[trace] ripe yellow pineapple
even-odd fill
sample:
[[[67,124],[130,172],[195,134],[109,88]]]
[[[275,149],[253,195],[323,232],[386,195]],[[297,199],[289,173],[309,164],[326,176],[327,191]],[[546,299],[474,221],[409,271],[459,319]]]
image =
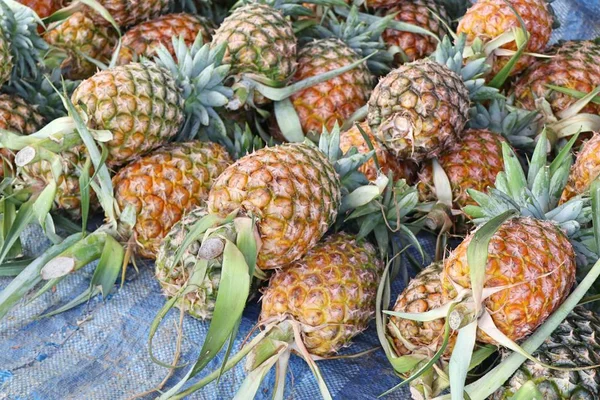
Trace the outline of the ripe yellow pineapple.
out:
[[[317,243],[336,219],[341,197],[341,183],[333,165],[317,147],[305,144],[287,144],[279,146],[262,149],[243,157],[222,173],[215,182],[209,194],[208,205],[208,212],[224,217],[237,210],[243,215],[257,217],[256,225],[262,244],[257,259],[257,266],[262,269],[280,268],[298,259]]]
[[[117,64],[122,65],[129,63],[133,61],[138,61],[141,57],[152,58],[155,54],[156,47],[161,44],[165,46],[170,53],[174,56],[174,51],[172,41],[172,37],[183,37],[185,42],[188,46],[192,45],[199,32],[200,32],[205,43],[210,42],[213,26],[212,22],[200,16],[184,13],[168,14],[140,24],[127,31],[122,38],[122,46],[118,57]]]
[[[305,135],[313,138],[321,132],[322,126],[332,130],[335,123],[341,124],[366,103],[375,82],[375,75],[387,72],[392,61],[380,37],[390,17],[370,24],[360,21],[357,8],[353,7],[345,20],[341,21],[332,13],[327,14],[323,21],[310,37],[301,38],[304,43],[298,54],[298,68],[294,77],[295,82],[317,77],[329,72],[358,63],[364,56],[372,56],[371,59],[342,74],[294,93],[290,99],[299,118],[302,130]]]
[[[417,168],[416,164],[408,160],[399,160],[378,143],[366,121],[359,124],[364,133],[366,133],[376,153],[376,156],[382,173],[386,175],[391,171],[395,180],[400,179],[404,179],[410,183],[415,179]],[[355,125],[347,131],[341,133],[340,140],[340,147],[342,151],[346,152],[354,146],[361,153],[368,153],[370,150],[361,133],[358,127]],[[375,180],[378,175],[378,171],[374,161],[370,160],[358,169],[371,181]]]
[[[366,104],[374,82],[373,78],[365,63],[330,80],[315,85],[294,94],[290,98],[297,113],[305,135],[314,135],[320,132],[324,126],[331,130],[336,123],[342,123],[358,109]],[[325,73],[351,64],[360,60],[361,56],[339,39],[332,39],[317,40],[310,42],[299,51],[298,58],[298,68],[294,77],[294,81],[299,81]]]
[[[443,21],[449,25],[449,19],[444,6],[435,0],[408,0],[403,2],[394,1],[390,2],[389,7],[384,10],[386,15],[397,13],[394,18],[395,20],[417,26],[426,29],[436,35],[441,39],[447,34]],[[408,61],[414,61],[430,55],[436,50],[438,40],[433,36],[404,31],[399,31],[388,27],[384,32],[382,36],[388,46],[397,46],[401,52],[395,56],[396,66]]]
[[[118,26],[125,28],[130,27],[157,17],[168,12],[171,0],[148,0],[142,1],[120,0],[98,0],[99,3],[107,10]],[[106,26],[111,25],[108,21],[100,15],[90,10],[89,14],[93,19],[95,24]]]
[[[111,26],[98,26],[89,15],[83,12],[76,12],[64,20],[50,25],[43,37],[50,45],[64,52],[64,59],[61,64],[62,72],[70,79],[84,79],[94,74],[98,68],[95,64],[86,59],[84,55],[105,64],[109,64],[113,49],[117,41],[117,34]]]
[[[185,213],[198,206],[205,204],[213,182],[233,161],[223,146],[209,142],[195,141],[169,144],[125,166],[113,178],[115,200],[122,211],[129,205],[134,207],[137,216],[134,228],[135,240],[138,245],[137,253],[146,258],[155,258],[161,241],[175,223],[179,221]]]
[[[566,181],[570,159],[561,156],[551,170],[546,158],[547,140],[543,133],[530,160],[529,171],[537,171],[527,176],[515,154],[506,142],[501,144],[505,170],[498,174],[495,185],[496,189],[485,194],[472,189],[468,191],[478,205],[468,205],[463,209],[473,220],[475,224],[483,227],[466,237],[445,259],[439,277],[433,268],[411,283],[398,300],[393,312],[403,312],[390,321],[388,332],[399,355],[426,355],[430,357],[441,347],[442,322],[447,324],[460,335],[468,335],[473,342],[497,344],[500,340],[520,341],[533,332],[557,309],[570,293],[575,280],[577,247],[575,243],[580,226],[585,223],[590,206],[580,199],[571,200],[570,204],[559,206],[557,195],[548,192],[551,184]],[[479,315],[474,305],[476,290],[472,285],[471,262],[478,259],[486,270],[480,282],[481,303]],[[435,379],[412,387],[414,391],[433,396],[440,393],[448,384]],[[418,321],[405,313],[420,312],[433,312],[430,317]],[[486,245],[486,258],[482,260],[479,247],[469,257],[470,247]],[[449,311],[451,304],[454,308],[447,322],[444,317]],[[451,350],[464,352],[469,350],[462,347]],[[552,212],[561,206],[561,213]],[[432,394],[431,381],[436,385]]]
[[[348,234],[338,233],[330,236],[315,246],[301,259],[283,270],[278,270],[271,278],[268,286],[263,293],[260,320],[265,325],[269,320],[284,316],[299,323],[303,341],[310,354],[325,356],[334,354],[342,348],[348,345],[350,340],[367,327],[368,323],[374,316],[376,292],[380,276],[383,270],[383,263],[379,260],[374,245],[360,241]]]
[[[504,168],[502,152],[502,143],[507,141],[499,134],[485,130],[467,129],[460,142],[456,143],[438,157],[438,161],[450,181],[454,208],[460,209],[469,204],[477,204],[468,194],[466,190],[473,189],[484,192],[490,187],[493,187],[497,176]],[[433,166],[427,162],[418,174],[419,181],[417,185],[421,201],[436,201],[437,199],[433,176]]]
[[[514,341],[522,339],[533,332],[567,297],[575,281],[576,262],[574,248],[565,232],[554,221],[544,221],[529,217],[517,217],[509,220],[503,224],[493,236],[488,247],[488,257],[484,287],[488,288],[515,285],[491,295],[483,302],[498,329]],[[450,255],[445,261],[442,285],[445,302],[456,297],[457,293],[453,283],[465,288],[470,288],[470,271],[466,252],[473,236],[468,236]],[[483,342],[494,343],[487,335],[481,334],[478,339]]]
[[[198,133],[198,126],[202,126],[210,132],[222,122],[215,109],[225,105],[234,92],[222,83],[227,76],[229,67],[221,64],[224,51],[223,46],[212,49],[207,45],[202,46],[202,38],[200,33],[191,47],[186,46],[182,38],[173,38],[176,57],[171,56],[168,51],[160,52],[153,62],[147,61],[119,66],[102,71],[83,81],[73,92],[71,99],[76,111],[85,116],[84,120],[88,128],[95,130],[108,130],[113,138],[107,142],[108,152],[107,164],[110,168],[120,166],[164,144],[178,134],[183,138],[194,138]],[[205,80],[192,79],[192,75],[203,73],[208,74]],[[186,117],[188,124],[181,128]]]
[[[395,353],[399,356],[417,353],[422,353],[431,356],[442,346],[445,320],[441,319],[421,322],[392,316],[388,321],[387,334],[391,340]],[[441,273],[443,266],[440,262],[431,264],[410,281],[407,286],[398,297],[393,308],[395,312],[421,313],[429,311],[442,306],[445,300],[442,295]],[[451,343],[446,353],[449,354],[453,346]]]
[[[40,18],[45,18],[49,16],[60,8],[62,7],[62,0],[17,0],[22,4],[33,9]]]
[[[600,152],[600,134],[594,133],[593,137],[584,143],[570,172],[568,181],[565,187],[560,200],[561,204],[568,201],[574,197],[583,194],[588,190],[592,183],[600,174],[600,160],[597,159]]]
[[[546,53],[553,57],[540,59],[533,63],[515,83],[511,90],[514,94],[518,104],[527,109],[536,110],[536,98],[544,98],[549,102],[553,112],[557,114],[567,109],[576,102],[577,98],[567,95],[551,89],[546,85],[555,85],[582,92],[589,93],[600,84],[600,72],[597,67],[600,62],[600,45],[594,41],[567,41],[556,45]],[[580,112],[595,114],[600,113],[600,105],[590,101]]]
[[[473,6],[468,9],[464,17],[460,20],[457,32],[467,34],[468,43],[472,43],[477,37],[486,43],[513,29],[521,26],[518,18],[515,14],[515,10],[522,19],[530,36],[526,49],[527,52],[536,53],[543,52],[549,41],[552,31],[553,15],[546,0],[478,0]],[[530,56],[523,56],[519,60],[513,70],[512,75],[519,74],[535,60]],[[493,61],[493,70],[494,74],[500,71],[511,57],[502,56]],[[502,47],[511,50],[517,50],[516,42],[512,41]]]

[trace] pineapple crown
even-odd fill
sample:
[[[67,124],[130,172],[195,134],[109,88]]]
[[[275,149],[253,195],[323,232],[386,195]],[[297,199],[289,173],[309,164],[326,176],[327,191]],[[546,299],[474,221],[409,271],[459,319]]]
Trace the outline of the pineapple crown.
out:
[[[539,115],[537,111],[531,111],[518,108],[513,105],[514,98],[507,99],[495,99],[489,102],[487,106],[479,103],[470,109],[470,119],[468,123],[468,128],[479,129],[487,129],[491,131],[502,135],[515,147],[523,150],[527,150],[531,151],[535,146],[535,139],[539,131]]]
[[[498,173],[495,184],[495,188],[490,188],[488,195],[472,189],[468,190],[471,197],[477,202],[478,206],[469,205],[464,208],[465,213],[472,217],[474,224],[480,225],[505,212],[511,210],[517,211],[519,215],[532,217],[536,219],[554,221],[571,239],[580,231],[581,227],[589,224],[591,220],[591,204],[589,198],[580,196],[561,204],[559,201],[568,179],[570,168],[573,162],[570,150],[577,137],[573,137],[552,162],[548,164],[546,150],[549,144],[544,131],[536,146],[529,164],[529,169],[526,173],[514,152],[507,143],[503,143],[504,172]]]
[[[79,85],[80,81],[73,81],[65,79],[61,76],[61,70],[57,68],[44,75],[39,75],[32,79],[28,80],[15,80],[2,88],[2,91],[11,94],[15,94],[23,98],[29,103],[38,106],[37,111],[49,121],[53,120],[60,117],[66,116],[67,112],[62,101],[61,96],[55,89],[55,87],[60,87],[63,81],[66,94],[70,97],[75,88]]]
[[[435,53],[430,57],[437,63],[444,65],[457,74],[462,77],[466,87],[469,91],[469,95],[472,101],[482,101],[503,98],[498,89],[486,86],[484,75],[490,70],[490,66],[486,63],[486,59],[482,57],[464,62],[463,54],[465,50],[466,42],[466,35],[461,33],[453,45],[449,36],[445,36],[438,46]]]
[[[380,256],[384,258],[391,254],[399,254],[398,239],[404,244],[412,244],[424,256],[420,245],[413,232],[406,223],[415,210],[419,202],[416,188],[408,185],[404,179],[394,180],[391,171],[388,176],[381,175],[371,185],[372,190],[378,190],[379,194],[369,202],[353,210],[343,222],[343,229],[351,231],[358,229],[357,237],[361,239],[372,236],[379,249]]]
[[[225,85],[224,81],[228,77],[230,66],[221,64],[226,50],[225,43],[211,48],[210,44],[203,44],[202,34],[199,32],[191,47],[187,46],[183,38],[172,37],[175,59],[163,44],[156,49],[154,63],[169,70],[182,90],[182,94],[185,99],[184,109],[187,116],[185,124],[177,139],[181,141],[192,139],[197,133],[200,126],[207,126],[211,130],[215,130],[225,135],[226,129],[224,124],[216,109],[225,106],[233,96],[233,90]]]
[[[359,15],[358,8],[353,6],[345,20],[341,20],[333,11],[329,11],[323,24],[313,26],[305,31],[299,39],[301,44],[311,39],[321,39],[336,38],[341,40],[349,47],[362,57],[371,56],[367,61],[367,66],[374,74],[383,75],[390,71],[393,60],[393,55],[387,51],[387,47],[382,38],[381,35],[394,16],[392,15],[382,18],[375,19],[370,23],[360,20]]]
[[[13,0],[2,0],[0,3],[0,27],[5,38],[10,45],[10,50],[14,67],[12,72],[11,81],[24,78],[36,77],[38,73],[38,66],[40,63],[42,53],[48,49],[47,43],[38,35],[37,30],[38,24],[42,24],[41,20],[33,10]]]
[[[233,129],[229,135],[213,135],[208,137],[207,140],[218,143],[224,146],[232,157],[232,158],[236,160],[264,147],[271,146],[274,144],[271,137],[267,144],[259,135],[254,135],[246,123],[243,128],[236,123],[233,127]]]
[[[340,126],[336,123],[334,127],[330,132],[324,127],[322,132],[319,138],[318,147],[326,156],[333,166],[339,177],[342,185],[342,197],[369,183],[365,175],[358,171],[358,168],[368,161],[373,156],[374,151],[366,153],[360,153],[354,146],[344,154],[340,147]],[[307,138],[304,143],[311,145],[315,145],[312,141]],[[348,208],[354,208],[356,204],[348,204]]]

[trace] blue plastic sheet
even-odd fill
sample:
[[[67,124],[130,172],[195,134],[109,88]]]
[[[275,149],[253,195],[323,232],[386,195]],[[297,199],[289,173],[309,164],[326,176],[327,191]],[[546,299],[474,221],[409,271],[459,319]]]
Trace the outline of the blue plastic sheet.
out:
[[[149,263],[141,266],[139,274],[130,269],[124,286],[103,301],[97,298],[70,311],[51,318],[34,318],[69,301],[75,293],[80,293],[88,286],[93,268],[88,267],[68,279],[52,291],[29,303],[23,302],[0,322],[0,399],[64,400],[126,399],[152,388],[161,382],[169,371],[149,360],[147,340],[151,321],[165,301],[153,276],[153,266]],[[382,351],[378,351],[357,359],[322,361],[318,364],[335,399],[373,399],[399,382],[389,365]],[[600,35],[600,0],[563,0],[552,3],[563,26],[553,34],[553,41],[560,39],[590,39]],[[299,357],[291,356],[286,399],[320,399],[319,390],[306,364]],[[212,384],[189,398],[213,400],[232,398],[245,376],[242,363],[222,377],[219,385]],[[193,362],[199,353],[208,325],[186,315],[183,326],[184,336],[180,363]],[[159,359],[169,364],[175,349],[179,312],[173,311],[168,315],[154,341],[154,349]],[[246,310],[234,350],[238,350],[242,339],[256,323],[261,308],[255,300]],[[342,353],[349,354],[366,350],[379,345],[374,326],[356,338],[354,344]],[[25,247],[33,254],[38,254],[47,244],[39,230],[31,229],[23,237]],[[265,400],[271,397],[274,377],[272,372],[263,384],[258,397]],[[409,391],[401,390],[387,397],[391,399],[410,399]],[[188,369],[180,368],[166,386],[176,383]],[[423,238],[423,246],[431,253],[433,249],[432,238]],[[211,371],[220,365],[219,357],[206,370]],[[6,286],[10,279],[0,279],[0,289]],[[156,398],[156,394],[144,398]]]

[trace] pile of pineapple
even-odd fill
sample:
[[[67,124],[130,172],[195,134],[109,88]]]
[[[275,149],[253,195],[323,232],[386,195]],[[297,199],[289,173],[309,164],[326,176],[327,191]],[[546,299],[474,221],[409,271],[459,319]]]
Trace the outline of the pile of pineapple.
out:
[[[152,260],[166,303],[152,324],[150,342],[163,316],[175,306],[210,326],[197,361],[183,380],[162,393],[161,398],[183,398],[210,383],[245,358],[248,374],[237,397],[253,398],[267,372],[275,365],[274,398],[283,398],[289,357],[292,352],[309,363],[324,399],[332,398],[317,361],[335,356],[375,319],[381,345],[399,379],[399,386],[410,385],[413,398],[492,399],[600,399],[600,318],[595,312],[596,280],[600,274],[600,157],[600,44],[590,40],[548,44],[556,20],[547,0],[379,0],[349,3],[341,0],[147,0],[0,0],[0,220],[0,275],[15,277],[0,293],[0,319],[33,291],[37,297],[93,261],[98,261],[89,289],[52,313],[62,312],[123,285],[127,266],[142,258]],[[260,331],[235,354],[229,354],[246,304],[257,292],[261,297]],[[26,258],[18,238],[29,224],[39,224],[53,245],[36,259]],[[405,257],[407,250],[431,265],[419,271],[393,303],[390,287],[414,270],[415,257]],[[436,255],[424,254],[416,235],[437,234]],[[223,366],[200,380],[193,379],[223,350]],[[453,251],[446,245],[450,238],[461,242]]]

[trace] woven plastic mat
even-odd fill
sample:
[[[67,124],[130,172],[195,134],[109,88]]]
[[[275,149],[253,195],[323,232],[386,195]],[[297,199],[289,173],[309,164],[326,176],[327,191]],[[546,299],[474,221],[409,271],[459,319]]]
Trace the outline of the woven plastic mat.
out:
[[[127,399],[154,387],[164,379],[169,370],[150,361],[147,342],[151,321],[165,301],[153,276],[153,264],[146,263],[137,274],[131,267],[122,288],[103,299],[96,298],[68,312],[49,318],[35,319],[40,315],[66,303],[88,286],[93,269],[89,266],[61,283],[57,288],[32,301],[20,303],[0,324],[0,399],[23,400],[66,400]],[[335,399],[373,399],[399,382],[388,363],[382,351],[378,350],[360,358],[318,362],[330,390]],[[562,0],[552,2],[562,26],[554,34],[553,39],[590,39],[600,35],[600,0]],[[320,394],[312,374],[303,360],[292,355],[288,376],[286,399],[319,399]],[[222,377],[218,385],[213,383],[188,398],[212,400],[232,398],[245,377],[242,363]],[[181,364],[194,362],[208,328],[207,324],[186,316],[184,320]],[[170,363],[175,349],[179,313],[173,310],[165,319],[154,341],[154,352],[163,362]],[[242,339],[256,323],[261,307],[255,299],[246,309],[234,350],[239,350]],[[352,354],[378,346],[376,330],[372,327],[357,337],[352,346],[344,350],[343,354]],[[49,245],[38,228],[32,227],[22,237],[25,248],[32,254],[38,254]],[[258,399],[271,398],[274,376],[271,372],[261,387]],[[431,254],[434,242],[431,237],[421,236],[423,248]],[[184,366],[172,376],[167,385],[175,384],[188,370]],[[386,398],[392,399],[410,399],[409,391],[400,390]],[[217,369],[222,359],[218,358],[208,366],[207,371]],[[9,279],[0,280],[0,290],[8,284]],[[394,290],[397,294],[402,288],[397,284]],[[156,398],[156,393],[145,398]]]

